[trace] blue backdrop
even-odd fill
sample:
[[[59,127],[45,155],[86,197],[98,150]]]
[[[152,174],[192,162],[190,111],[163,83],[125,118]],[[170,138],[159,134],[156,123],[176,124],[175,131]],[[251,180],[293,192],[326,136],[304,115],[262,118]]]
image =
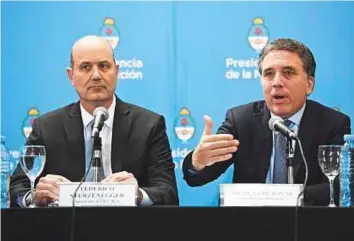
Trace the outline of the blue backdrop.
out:
[[[191,188],[186,185],[182,177],[181,166],[183,158],[198,142],[204,127],[203,115],[208,114],[214,119],[214,132],[223,121],[227,108],[263,98],[257,68],[258,53],[268,41],[280,37],[290,37],[300,40],[311,48],[317,61],[316,86],[311,98],[344,112],[354,119],[353,92],[354,88],[351,73],[354,63],[354,23],[352,15],[354,11],[354,2],[146,2],[1,2],[1,132],[7,137],[7,145],[14,156],[28,134],[33,118],[77,100],[77,95],[67,78],[65,69],[68,65],[71,47],[75,40],[87,34],[101,35],[110,40],[121,67],[116,93],[124,100],[151,109],[166,116],[169,137],[173,151],[181,205],[217,205],[219,182],[231,182],[232,167],[219,179],[203,187]]]

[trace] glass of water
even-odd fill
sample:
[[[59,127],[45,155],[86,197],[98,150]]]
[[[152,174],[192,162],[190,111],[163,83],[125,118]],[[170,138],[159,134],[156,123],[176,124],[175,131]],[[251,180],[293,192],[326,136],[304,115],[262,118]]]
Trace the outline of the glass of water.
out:
[[[22,169],[29,179],[31,184],[31,189],[32,203],[29,207],[33,207],[35,206],[33,202],[34,200],[34,186],[36,178],[41,174],[45,165],[46,157],[46,153],[45,146],[39,145],[27,145],[23,147],[22,147],[21,151],[20,164]]]
[[[318,162],[320,167],[322,171],[327,177],[329,179],[330,197],[330,202],[328,206],[331,207],[336,207],[333,197],[333,183],[335,178],[339,173],[341,156],[342,146],[340,145],[321,145],[318,149]]]

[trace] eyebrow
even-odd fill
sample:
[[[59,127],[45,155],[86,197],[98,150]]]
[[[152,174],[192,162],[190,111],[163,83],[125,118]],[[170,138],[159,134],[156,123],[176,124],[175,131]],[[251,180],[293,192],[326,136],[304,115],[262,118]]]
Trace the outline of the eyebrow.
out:
[[[87,64],[91,64],[91,62],[87,61],[85,61],[81,63],[80,63],[79,67],[80,66]]]
[[[296,70],[296,68],[292,66],[286,66],[282,68],[285,69]]]
[[[107,60],[102,60],[104,61],[100,61],[97,63],[106,63],[110,64],[111,63]]]
[[[297,69],[293,66],[283,66],[285,67],[281,67],[281,69],[288,69],[295,70]],[[270,67],[265,69],[264,68],[263,72],[271,71],[275,69],[272,67]]]
[[[104,60],[97,62],[97,64],[106,63],[110,64],[108,60]],[[85,64],[92,64],[92,62],[86,61],[83,62],[79,64],[81,65],[78,66],[81,66]]]

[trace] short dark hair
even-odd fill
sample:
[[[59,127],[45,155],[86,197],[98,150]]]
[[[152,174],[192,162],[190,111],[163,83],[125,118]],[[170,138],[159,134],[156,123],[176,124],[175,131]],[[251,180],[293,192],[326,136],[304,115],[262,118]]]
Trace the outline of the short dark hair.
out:
[[[280,38],[271,42],[264,47],[261,52],[259,56],[258,67],[259,65],[259,71],[262,75],[262,70],[261,66],[264,59],[266,55],[275,50],[284,50],[295,53],[298,55],[301,60],[303,64],[303,68],[309,78],[311,75],[314,79],[315,75],[316,63],[313,55],[310,49],[302,43],[296,40],[288,38]]]

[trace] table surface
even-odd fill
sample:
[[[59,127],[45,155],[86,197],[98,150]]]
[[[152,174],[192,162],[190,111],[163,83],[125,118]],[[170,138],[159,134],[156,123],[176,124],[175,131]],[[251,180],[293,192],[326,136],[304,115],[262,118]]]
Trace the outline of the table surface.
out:
[[[293,207],[185,207],[163,206],[153,206],[149,207],[76,207],[75,209],[67,207],[23,209],[17,208],[1,209],[1,237],[3,241],[31,240],[40,241],[55,241],[126,240],[184,240],[216,240],[220,241],[231,240],[242,240],[303,241],[307,240],[316,241],[354,241],[354,208],[302,207],[297,208]]]

